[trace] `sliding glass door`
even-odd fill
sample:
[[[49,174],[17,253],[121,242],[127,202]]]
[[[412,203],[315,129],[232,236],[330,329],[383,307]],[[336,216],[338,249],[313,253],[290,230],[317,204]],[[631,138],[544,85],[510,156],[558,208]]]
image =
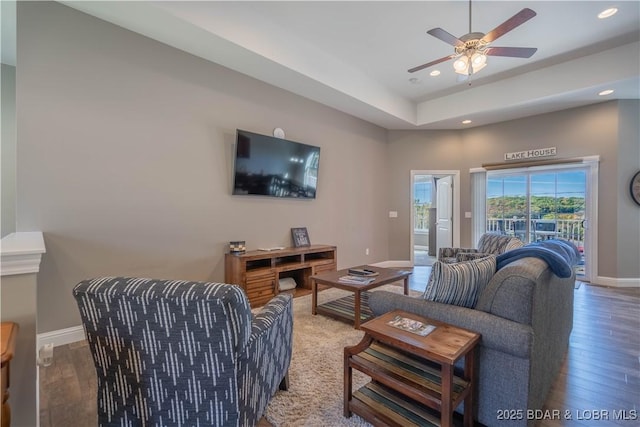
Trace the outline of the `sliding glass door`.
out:
[[[585,253],[588,249],[585,244],[585,226],[587,218],[587,186],[589,169],[585,167],[572,167],[574,168],[533,171],[496,171],[487,173],[486,231],[517,236],[526,243],[535,242],[556,238],[572,241],[582,253],[582,258],[576,272],[580,276],[585,276]]]

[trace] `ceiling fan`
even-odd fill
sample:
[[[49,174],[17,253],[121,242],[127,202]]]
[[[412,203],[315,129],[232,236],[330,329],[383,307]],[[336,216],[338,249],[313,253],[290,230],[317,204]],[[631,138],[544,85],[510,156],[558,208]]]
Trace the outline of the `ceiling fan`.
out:
[[[469,0],[469,33],[458,38],[439,27],[431,29],[427,33],[455,47],[455,53],[407,70],[410,74],[455,58],[453,66],[456,73],[469,77],[486,66],[488,56],[495,56],[529,58],[536,52],[538,48],[514,47],[493,47],[489,45],[498,38],[536,16],[536,12],[528,8],[523,9],[488,33],[471,32],[471,0]]]

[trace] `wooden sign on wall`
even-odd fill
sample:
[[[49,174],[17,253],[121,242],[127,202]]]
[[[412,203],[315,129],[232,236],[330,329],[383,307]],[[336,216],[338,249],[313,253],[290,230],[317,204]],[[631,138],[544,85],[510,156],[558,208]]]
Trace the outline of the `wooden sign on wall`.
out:
[[[517,152],[505,153],[504,158],[505,161],[516,160],[530,159],[534,158],[549,157],[556,156],[557,152],[556,147],[548,147],[550,148],[534,149]]]

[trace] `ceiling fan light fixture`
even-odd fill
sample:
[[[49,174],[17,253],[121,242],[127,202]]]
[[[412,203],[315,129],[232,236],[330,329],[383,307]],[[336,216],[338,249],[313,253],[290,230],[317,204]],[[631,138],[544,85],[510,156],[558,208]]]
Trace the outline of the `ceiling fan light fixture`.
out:
[[[477,66],[475,65],[472,66],[474,74],[478,72],[487,66],[486,62],[482,63],[482,64]]]
[[[485,54],[481,52],[475,52],[472,54],[468,53],[465,55],[461,55],[453,64],[455,72],[459,74],[467,76],[478,72],[484,68],[487,64],[487,58]]]
[[[473,72],[476,73],[484,68],[487,64],[487,57],[484,53],[480,52],[476,52],[472,55],[471,60],[471,64],[473,68]]]
[[[481,67],[485,65],[487,60],[486,55],[483,54],[479,52],[477,52],[473,54],[471,58],[471,62],[474,68],[474,71],[477,67]]]
[[[467,74],[467,71],[469,63],[469,58],[464,55],[457,58],[453,64],[453,65],[455,72],[461,74]]]

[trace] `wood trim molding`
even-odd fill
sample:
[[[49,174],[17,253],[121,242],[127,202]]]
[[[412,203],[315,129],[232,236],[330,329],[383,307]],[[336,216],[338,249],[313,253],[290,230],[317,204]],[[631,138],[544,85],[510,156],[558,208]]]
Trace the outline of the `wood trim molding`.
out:
[[[16,232],[2,238],[0,245],[0,268],[1,276],[35,273],[38,273],[42,255],[46,251],[42,232]]]
[[[542,166],[552,166],[566,164],[571,164],[580,163],[585,164],[599,163],[600,159],[600,155],[591,155],[593,156],[588,156],[560,159],[549,159],[534,161],[536,160],[528,161],[508,161],[496,163],[488,163],[484,164],[480,167],[474,167],[469,169],[470,174],[489,171],[490,170],[515,169],[524,169],[529,167]]]
[[[488,171],[493,170],[520,168],[540,166],[563,164],[583,163],[583,158],[566,158],[564,159],[549,159],[543,160],[521,161],[509,161],[497,163],[492,163],[482,164],[482,168]]]

